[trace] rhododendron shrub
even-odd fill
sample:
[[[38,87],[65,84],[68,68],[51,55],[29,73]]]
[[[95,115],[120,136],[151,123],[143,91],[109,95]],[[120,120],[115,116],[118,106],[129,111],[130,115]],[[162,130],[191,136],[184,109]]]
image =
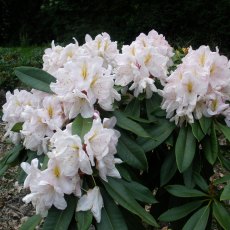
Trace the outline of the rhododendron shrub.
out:
[[[33,204],[37,214],[22,225],[21,230],[36,225],[45,217],[42,229],[71,229],[86,230],[92,225],[97,229],[156,229],[166,226],[176,229],[206,229],[211,227],[213,217],[223,229],[228,229],[230,225],[229,211],[226,207],[226,200],[230,200],[229,173],[222,178],[213,180],[214,166],[219,163],[230,172],[230,162],[221,149],[217,138],[224,137],[230,142],[230,61],[217,50],[213,51],[207,46],[202,46],[195,50],[191,47],[188,49],[174,50],[163,36],[152,30],[147,35],[142,33],[129,45],[124,45],[120,51],[107,33],[103,33],[93,38],[87,34],[84,45],[79,45],[76,39],[65,47],[52,43],[51,48],[46,49],[43,58],[43,70],[30,67],[16,67],[15,74],[21,81],[31,87],[30,91],[17,89],[6,94],[6,102],[3,106],[3,120],[6,125],[5,138],[9,138],[16,146],[0,160],[0,176],[12,165],[20,164],[21,170],[18,180],[29,191],[22,201]]]

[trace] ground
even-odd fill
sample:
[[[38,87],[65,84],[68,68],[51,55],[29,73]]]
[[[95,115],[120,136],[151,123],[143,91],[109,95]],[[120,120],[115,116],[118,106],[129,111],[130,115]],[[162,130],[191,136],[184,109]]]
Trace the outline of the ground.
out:
[[[3,177],[0,177],[0,230],[15,230],[19,229],[20,225],[30,216],[34,215],[34,209],[31,204],[27,205],[21,199],[26,195],[27,191],[21,187],[17,186],[16,177],[19,170],[18,167],[13,167],[6,172]],[[4,152],[8,150],[11,146],[3,141],[2,138],[4,134],[4,124],[0,122],[0,159]]]

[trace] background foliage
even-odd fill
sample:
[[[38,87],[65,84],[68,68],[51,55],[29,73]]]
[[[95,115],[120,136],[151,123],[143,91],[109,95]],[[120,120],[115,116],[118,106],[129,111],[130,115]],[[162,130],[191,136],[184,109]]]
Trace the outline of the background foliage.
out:
[[[138,0],[103,0],[99,1],[93,0],[41,0],[33,1],[25,0],[21,1],[11,0],[0,0],[1,15],[0,26],[0,44],[7,46],[12,45],[26,45],[47,43],[54,39],[60,42],[69,42],[74,35],[81,43],[86,33],[93,35],[106,31],[111,35],[113,40],[123,41],[125,44],[131,41],[141,32],[147,32],[154,28],[160,33],[164,34],[173,46],[179,44],[183,46],[189,45],[198,46],[202,44],[208,44],[212,46],[218,45],[223,53],[229,52],[228,40],[230,33],[230,25],[229,20],[230,4],[230,0],[215,0],[211,3],[207,0],[180,0],[176,1],[164,0],[148,0],[144,1]]]

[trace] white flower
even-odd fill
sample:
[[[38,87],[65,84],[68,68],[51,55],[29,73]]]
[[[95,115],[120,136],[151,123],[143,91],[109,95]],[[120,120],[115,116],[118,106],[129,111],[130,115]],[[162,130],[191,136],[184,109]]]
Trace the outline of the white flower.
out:
[[[82,173],[85,173],[91,175],[92,173],[92,169],[91,167],[89,158],[85,151],[83,150],[81,140],[79,136],[77,135],[72,135],[71,133],[72,123],[71,123],[67,125],[66,130],[62,131],[63,130],[58,130],[53,136],[51,139],[53,150],[48,154],[50,158],[56,157],[55,158],[59,159],[59,163],[64,175],[72,177],[74,176],[81,170]]]
[[[194,123],[194,118],[199,119],[203,116],[212,116],[220,114],[225,115],[225,111],[230,106],[226,103],[230,98],[229,90],[230,74],[230,68],[229,63],[226,57],[219,55],[218,51],[213,53],[208,46],[202,46],[196,50],[190,48],[188,53],[182,60],[182,64],[178,66],[176,70],[168,77],[167,82],[164,88],[160,93],[163,96],[162,109],[166,109],[167,114],[167,118],[171,118],[171,120],[175,120],[175,122],[181,124],[186,120],[190,123]]]
[[[126,86],[130,83],[134,82],[129,89],[134,91],[134,96],[137,97],[141,93],[146,93],[146,97],[149,98],[152,96],[152,93],[157,91],[155,84],[155,80],[159,79],[163,85],[164,84],[168,73],[168,67],[172,64],[171,58],[173,55],[172,48],[168,44],[162,35],[158,35],[156,31],[152,31],[147,35],[143,34],[143,33],[138,36],[134,42],[132,42],[130,46],[126,45],[122,47],[122,54],[117,55],[116,58],[117,65],[115,71],[115,84],[117,85]]]
[[[98,223],[101,221],[101,209],[103,206],[103,200],[100,191],[99,187],[95,186],[94,188],[87,191],[87,194],[82,196],[79,200],[77,204],[77,208],[76,211],[85,211],[90,210]]]
[[[23,201],[27,203],[32,202],[33,205],[36,209],[36,214],[41,214],[39,215],[46,216],[48,212],[48,211],[51,207],[53,205],[57,208],[63,210],[67,207],[67,204],[64,198],[64,194],[59,187],[54,188],[54,187],[47,182],[45,181],[38,181],[38,185],[32,190],[30,194],[26,195],[23,199]]]

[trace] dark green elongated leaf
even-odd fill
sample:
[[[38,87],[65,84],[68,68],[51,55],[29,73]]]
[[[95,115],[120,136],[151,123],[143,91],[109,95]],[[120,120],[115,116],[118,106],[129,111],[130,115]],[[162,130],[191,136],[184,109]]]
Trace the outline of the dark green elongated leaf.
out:
[[[227,140],[230,141],[230,128],[226,126],[221,124],[222,123],[217,123],[217,126],[224,135]]]
[[[148,166],[147,164],[147,160],[145,154],[145,153],[141,147],[137,144],[130,138],[123,133],[119,139],[117,147],[117,153],[120,158],[125,162],[131,166],[142,170],[146,170]]]
[[[22,67],[24,66],[15,68],[15,74],[22,82],[31,87],[35,89],[49,93],[53,93],[52,92],[50,88],[50,84],[51,82],[55,82],[56,80],[53,76],[46,72],[40,69],[32,67]]]
[[[214,124],[212,124],[211,127],[211,131],[210,136],[206,136],[204,139],[203,146],[204,153],[206,158],[211,165],[213,165],[215,162],[217,158],[218,154],[218,143],[216,135],[216,130],[215,132]]]
[[[142,220],[136,215],[130,212],[122,207],[120,207],[121,210],[124,217],[126,221],[126,223],[128,227],[128,229],[137,230],[146,230],[146,229],[143,225]]]
[[[221,194],[220,198],[221,202],[223,200],[230,200],[230,184],[227,184],[224,188],[223,192]]]
[[[133,181],[129,182],[128,182],[121,180],[121,184],[122,182],[123,184],[134,198],[137,200],[150,204],[157,203],[157,201],[153,195],[153,193],[146,187],[141,184],[138,183]]]
[[[144,129],[141,125],[134,121],[128,118],[127,117],[125,114],[120,111],[114,111],[113,113],[117,120],[117,126],[126,130],[130,131],[138,136],[145,137],[150,137],[149,135]]]
[[[230,216],[230,214],[228,210],[219,202],[215,200],[213,203],[213,207],[212,205],[213,210],[213,214],[215,218],[218,222],[223,228],[223,229],[228,230],[229,230],[230,222],[229,214]]]
[[[83,141],[84,139],[84,135],[88,132],[89,132],[92,126],[93,120],[92,118],[84,118],[80,115],[78,115],[75,119],[72,124],[72,133],[73,135],[77,134]]]
[[[126,223],[122,214],[120,211],[119,207],[116,204],[107,193],[106,191],[102,189],[101,191],[103,199],[104,204],[104,208],[102,210],[102,215],[101,222],[97,224],[97,230],[105,230],[109,229],[114,230],[128,230]]]
[[[71,221],[75,211],[76,207],[76,197],[69,195],[70,196],[66,196],[67,208],[64,210],[60,210],[54,207],[54,206],[49,210],[48,215],[44,223],[43,230],[68,230],[68,227]]]
[[[200,141],[204,138],[205,134],[203,132],[201,126],[200,128],[200,123],[197,121],[194,122],[196,123],[191,124],[193,134],[196,138],[199,142]]]
[[[176,160],[175,158],[175,154],[173,153],[169,153],[165,159],[161,167],[160,176],[160,185],[162,186],[168,183],[170,180],[175,174],[177,170]]]
[[[206,206],[205,206],[200,209],[195,213],[194,213],[184,226],[182,230],[205,230],[206,228],[207,223],[210,211],[210,206],[208,205]]]
[[[193,175],[193,177],[195,184],[199,186],[203,191],[208,192],[208,189],[209,187],[207,183],[204,179],[198,172],[194,172]]]
[[[223,167],[230,171],[230,160],[224,157],[220,151],[218,153],[218,157]]]
[[[216,179],[213,184],[216,185],[230,181],[230,174],[226,175],[219,179]]]
[[[152,97],[152,98],[146,100],[146,107],[147,115],[149,120],[153,120],[157,118],[155,117],[163,117],[161,116],[165,117],[165,111],[160,108],[161,103],[162,99],[163,98],[158,95],[159,94],[154,93]]]
[[[169,185],[165,187],[168,192],[173,195],[179,197],[196,197],[209,196],[203,192],[196,189],[188,188],[186,186],[180,185]]]
[[[49,158],[46,154],[45,156],[42,163],[41,170],[45,170],[46,169],[48,164]]]
[[[145,119],[138,117],[133,116],[128,114],[127,117],[131,119],[140,123],[143,123],[148,124],[157,122],[157,119],[153,120],[150,121],[150,120]]]
[[[20,132],[21,129],[22,131],[23,122],[18,122],[20,123],[16,123],[12,128],[11,131],[16,132]]]
[[[138,98],[133,98],[131,102],[127,105],[124,112],[126,113],[124,114],[130,115],[134,117],[140,117],[140,102]]]
[[[10,166],[6,164],[6,165],[1,166],[0,169],[0,176],[1,176],[6,172],[9,167]]]
[[[140,138],[138,138],[138,143],[141,145],[145,152],[151,151],[162,143],[168,138],[175,128],[175,124],[165,119],[158,119],[158,121],[157,123],[150,126],[149,127],[148,133],[149,133],[152,139]]]
[[[180,172],[184,172],[191,164],[193,160],[195,154],[196,148],[196,141],[193,135],[190,127],[189,126],[187,127],[182,127],[180,130],[176,143],[175,150],[176,160],[177,166]]]
[[[213,119],[209,118],[202,116],[202,117],[199,121],[200,125],[202,130],[205,135],[208,133],[209,133],[210,125],[211,127],[212,120]]]
[[[190,167],[186,170],[183,172],[183,177],[185,186],[187,186],[189,188],[193,188],[195,185],[195,183],[193,179],[193,168],[191,164]]]
[[[199,208],[203,202],[204,201],[192,201],[194,202],[187,203],[183,205],[178,207],[172,208],[168,210],[159,216],[161,217],[157,218],[161,221],[166,221],[166,222],[170,221],[174,221],[182,218],[186,216],[193,211]]]
[[[76,212],[75,217],[75,218],[77,222],[77,230],[88,230],[92,222],[93,216],[91,212],[89,211],[78,211],[80,212]]]
[[[104,185],[106,190],[113,199],[123,207],[133,213],[137,215],[145,222],[153,226],[158,227],[158,225],[155,219],[139,205],[135,199],[130,194],[126,188],[120,182],[120,180],[109,177],[108,179],[108,183],[107,183],[102,180],[103,185]]]
[[[131,181],[132,179],[130,174],[128,170],[126,169],[125,164],[117,164],[116,167],[117,168],[119,172],[122,177],[123,178],[128,181]]]
[[[28,219],[25,223],[24,222],[20,228],[20,230],[34,230],[39,223],[41,222],[42,218],[40,215],[35,215],[33,216],[28,218]]]
[[[17,145],[7,153],[6,154],[6,158],[5,156],[2,163],[2,160],[0,164],[10,164],[14,162],[16,160],[23,148],[24,147],[20,144],[18,145]]]

